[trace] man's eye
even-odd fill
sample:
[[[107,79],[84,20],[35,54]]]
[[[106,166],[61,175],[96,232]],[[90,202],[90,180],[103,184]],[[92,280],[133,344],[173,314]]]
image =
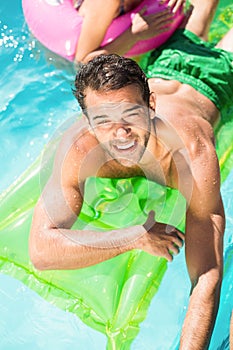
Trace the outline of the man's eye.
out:
[[[126,121],[130,122],[134,122],[140,120],[144,118],[142,114],[137,113],[133,113],[131,114],[130,114],[124,117],[123,119]]]
[[[130,114],[126,117],[131,118],[136,118],[141,117],[141,114],[137,113],[134,113]]]
[[[110,120],[102,120],[100,121],[95,125],[100,126],[110,126],[111,122]]]

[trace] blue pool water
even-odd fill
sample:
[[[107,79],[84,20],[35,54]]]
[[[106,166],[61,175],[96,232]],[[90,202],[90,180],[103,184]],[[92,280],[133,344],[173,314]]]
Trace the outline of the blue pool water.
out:
[[[72,95],[71,88],[74,75],[72,64],[65,64],[62,59],[58,60],[48,55],[29,34],[24,19],[20,0],[2,0],[0,6],[0,69],[1,73],[0,118],[0,192],[7,188],[34,160],[57,129],[61,128],[64,122],[77,113],[78,109],[76,101]],[[45,301],[17,280],[0,273],[0,350],[31,350],[48,349],[66,350],[75,349],[86,350],[105,349],[106,337],[83,324],[75,315],[63,311]],[[184,253],[182,252],[171,266],[170,264],[157,296],[151,303],[146,320],[142,323],[140,332],[131,349],[175,350],[176,343],[185,313],[188,300],[189,281],[184,265]],[[227,219],[227,226],[225,238],[225,273],[219,314],[211,343],[210,350],[230,349],[228,339],[230,313],[233,308],[233,268],[231,264],[233,253],[232,233],[233,229],[233,171],[222,187],[222,191]]]

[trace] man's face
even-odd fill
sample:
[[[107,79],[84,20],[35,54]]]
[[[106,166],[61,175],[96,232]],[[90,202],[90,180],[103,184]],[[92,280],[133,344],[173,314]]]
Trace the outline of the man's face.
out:
[[[121,89],[104,92],[98,92],[88,88],[86,91],[86,103],[88,116],[91,127],[98,141],[111,157],[123,165],[130,166],[138,164],[144,153],[150,136],[151,121],[149,115],[149,110],[142,98],[141,93],[137,85],[131,85]]]

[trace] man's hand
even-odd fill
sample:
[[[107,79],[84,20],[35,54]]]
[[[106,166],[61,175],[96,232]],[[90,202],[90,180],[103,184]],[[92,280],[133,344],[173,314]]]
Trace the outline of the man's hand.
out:
[[[166,258],[169,262],[173,260],[173,255],[177,255],[179,253],[180,249],[183,245],[185,237],[184,234],[174,227],[166,224],[155,222],[155,214],[153,210],[149,214],[147,219],[143,226],[147,232],[140,239],[140,244],[142,249],[150,254]]]

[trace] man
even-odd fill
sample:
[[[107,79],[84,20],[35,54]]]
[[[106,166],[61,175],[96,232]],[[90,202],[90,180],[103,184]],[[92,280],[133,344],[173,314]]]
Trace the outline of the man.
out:
[[[222,276],[222,264],[223,236],[225,224],[224,211],[220,191],[220,177],[211,124],[216,122],[224,95],[221,91],[221,101],[216,98],[214,87],[212,96],[208,97],[204,94],[205,89],[201,92],[191,86],[177,80],[164,80],[160,78],[153,78],[149,81],[151,94],[149,90],[146,77],[135,62],[115,55],[102,55],[83,66],[77,76],[75,94],[86,116],[69,130],[65,135],[57,153],[52,174],[35,209],[30,238],[30,256],[35,266],[40,269],[76,269],[101,262],[131,249],[142,249],[151,254],[161,256],[171,261],[172,255],[178,253],[184,239],[184,235],[174,228],[167,232],[167,226],[157,223],[154,218],[154,213],[150,213],[145,224],[108,232],[107,239],[103,238],[103,233],[89,230],[83,231],[70,229],[81,211],[85,180],[90,176],[117,178],[136,176],[144,176],[163,185],[178,189],[185,196],[187,203],[185,245],[187,265],[192,285],[190,301],[181,336],[180,349],[197,350],[207,349],[217,313]],[[224,53],[225,67],[229,68],[228,74],[233,81],[232,63],[233,57]],[[196,15],[195,9],[186,28],[195,28]],[[221,43],[230,45],[231,31]],[[199,35],[205,35],[205,28],[199,28]],[[202,11],[209,15],[213,9],[213,2],[210,11]]]

